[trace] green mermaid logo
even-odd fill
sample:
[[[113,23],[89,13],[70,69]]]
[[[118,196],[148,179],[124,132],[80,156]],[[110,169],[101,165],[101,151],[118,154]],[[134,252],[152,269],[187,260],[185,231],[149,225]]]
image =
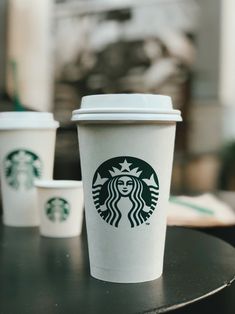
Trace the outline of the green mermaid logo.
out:
[[[59,221],[60,222],[66,221],[70,213],[70,206],[67,200],[66,200],[62,198],[56,197],[48,200],[45,206],[45,212],[49,220],[50,220],[53,222]]]
[[[156,207],[159,194],[159,184],[157,176],[152,167],[144,161],[134,157],[124,156],[110,159],[101,164],[95,173],[92,186],[94,204],[100,216],[108,223],[113,226],[117,227],[126,220],[126,225],[132,228],[141,225],[149,219]]]
[[[42,163],[40,159],[36,154],[31,151],[24,149],[18,149],[20,150],[15,150],[11,152],[5,157],[4,161],[5,177],[8,184],[10,186],[14,189],[17,190],[21,188],[23,189],[30,190],[33,186],[34,180],[41,178],[42,170]]]

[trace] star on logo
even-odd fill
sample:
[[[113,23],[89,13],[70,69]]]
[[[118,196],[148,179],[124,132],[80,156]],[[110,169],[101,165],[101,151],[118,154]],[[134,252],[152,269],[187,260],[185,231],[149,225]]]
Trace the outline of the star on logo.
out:
[[[144,182],[149,186],[156,186],[156,183],[154,179],[154,176],[153,173],[149,179],[143,179]]]
[[[125,170],[128,171],[130,171],[130,165],[133,163],[128,163],[126,159],[125,159],[123,163],[119,163],[120,166],[121,164],[121,171],[120,169],[121,172]]]
[[[94,182],[94,187],[97,186],[102,185],[109,179],[105,178],[101,178],[100,174],[98,173],[97,172],[97,177],[95,183]]]

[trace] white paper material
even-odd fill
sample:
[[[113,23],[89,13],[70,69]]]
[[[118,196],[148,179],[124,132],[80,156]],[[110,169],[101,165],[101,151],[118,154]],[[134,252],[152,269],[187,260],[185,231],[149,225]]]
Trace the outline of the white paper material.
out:
[[[157,278],[162,275],[166,224],[166,215],[169,193],[173,154],[175,129],[175,122],[170,123],[162,123],[146,124],[142,123],[106,124],[81,124],[78,129],[83,180],[84,184],[86,220],[88,233],[88,241],[91,275],[96,278],[107,281],[124,283],[149,281]],[[160,193],[157,197],[157,204],[152,207],[153,211],[149,218],[143,221],[140,212],[137,216],[131,209],[137,198],[132,197],[137,185],[154,190],[155,193]],[[157,176],[159,183],[158,191],[150,186],[154,185],[153,172],[145,173],[144,162],[151,167]],[[109,201],[116,208],[116,212],[111,212],[105,217],[105,209],[109,208]],[[142,201],[143,211],[149,212],[149,205]],[[114,163],[107,161],[113,158],[118,161]],[[127,183],[131,176],[132,180],[131,187]],[[116,194],[109,193],[109,189],[114,189]],[[117,185],[114,184],[115,178],[119,178]],[[121,172],[128,174],[121,178]],[[107,165],[106,171],[100,171]],[[155,201],[151,194],[150,201]],[[103,190],[103,200],[100,198]],[[133,157],[137,159],[135,164]],[[121,216],[118,216],[118,209]]]
[[[227,226],[235,224],[235,213],[231,207],[227,204],[222,201],[212,194],[207,193],[199,196],[194,197],[184,196],[180,196],[171,198],[168,207],[168,212],[167,221],[168,225],[189,226],[205,227],[216,226]]]
[[[36,129],[0,130],[0,161],[1,183],[3,206],[3,221],[5,225],[12,226],[39,226],[39,216],[36,198],[36,191],[33,185],[34,179],[52,179],[53,169],[55,144],[56,128],[40,130]]]
[[[37,187],[38,201],[39,208],[40,214],[40,234],[44,236],[51,237],[72,237],[77,236],[81,234],[82,227],[83,213],[83,190],[82,185],[78,187],[73,187],[69,188],[62,185],[59,187]]]

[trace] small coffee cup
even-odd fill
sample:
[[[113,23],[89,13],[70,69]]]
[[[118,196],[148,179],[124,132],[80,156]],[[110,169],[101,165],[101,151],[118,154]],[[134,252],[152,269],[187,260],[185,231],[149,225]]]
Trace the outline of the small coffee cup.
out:
[[[40,214],[40,235],[48,237],[54,237],[58,238],[79,236],[82,230],[83,210],[83,187],[81,181],[65,180],[39,180],[34,183],[37,189],[39,210]]]

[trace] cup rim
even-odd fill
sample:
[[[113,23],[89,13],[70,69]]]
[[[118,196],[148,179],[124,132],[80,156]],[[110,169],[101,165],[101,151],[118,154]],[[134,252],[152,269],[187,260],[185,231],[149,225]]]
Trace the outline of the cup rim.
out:
[[[101,121],[110,121],[125,122],[134,121],[139,122],[144,121],[148,122],[151,121],[158,122],[156,121],[171,122],[177,122],[182,121],[181,112],[173,108],[171,97],[166,95],[152,94],[131,93],[129,94],[104,94],[83,96],[80,109],[74,110],[72,113],[72,121],[88,123],[93,123]]]
[[[79,188],[83,186],[83,185],[82,181],[76,180],[55,180],[51,179],[53,180],[36,180],[34,183],[34,184],[36,188],[53,189],[62,189]]]
[[[0,130],[31,129],[55,129],[59,127],[59,122],[54,119],[53,113],[49,112],[22,111],[18,112],[19,111],[2,111],[4,112],[0,112]]]

